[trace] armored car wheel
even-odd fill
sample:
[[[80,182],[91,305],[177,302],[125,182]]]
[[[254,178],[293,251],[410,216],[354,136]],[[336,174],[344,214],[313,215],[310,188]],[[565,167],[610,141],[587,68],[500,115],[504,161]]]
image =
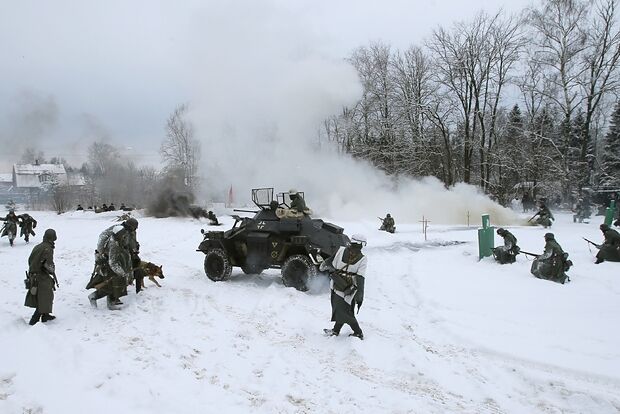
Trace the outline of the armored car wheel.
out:
[[[204,268],[206,274],[208,278],[214,281],[221,281],[227,279],[231,275],[232,267],[225,251],[220,248],[215,248],[207,251],[205,255]]]
[[[284,285],[288,287],[293,287],[301,291],[308,291],[307,281],[317,275],[317,269],[308,256],[299,254],[297,255],[293,255],[286,259],[281,268],[282,277]]]

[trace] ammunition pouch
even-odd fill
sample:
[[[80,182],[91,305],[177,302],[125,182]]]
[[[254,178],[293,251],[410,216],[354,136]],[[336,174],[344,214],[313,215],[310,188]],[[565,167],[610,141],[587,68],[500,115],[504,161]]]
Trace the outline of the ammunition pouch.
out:
[[[34,296],[37,294],[38,288],[38,282],[36,276],[36,274],[31,274],[29,273],[24,281],[25,287],[30,293],[30,294]]]
[[[334,288],[339,291],[343,292],[347,295],[351,294],[356,288],[353,282],[353,279],[351,275],[343,272],[336,271],[331,274],[331,278],[334,284]]]

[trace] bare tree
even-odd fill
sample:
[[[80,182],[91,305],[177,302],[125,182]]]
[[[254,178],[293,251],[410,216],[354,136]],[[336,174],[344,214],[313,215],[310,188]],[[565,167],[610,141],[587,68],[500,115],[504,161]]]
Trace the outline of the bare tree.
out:
[[[187,114],[188,108],[187,104],[182,104],[175,108],[175,109],[166,122],[166,137],[162,143],[160,150],[163,159],[167,164],[167,169],[176,169],[182,171],[184,184],[189,188],[194,189],[197,177],[198,163],[200,156],[200,144],[194,137],[194,131],[193,127],[189,121],[185,119]]]
[[[464,137],[463,141],[464,181],[470,183],[474,150],[478,149],[479,174],[481,187],[486,190],[490,184],[491,166],[489,158],[494,145],[497,144],[496,120],[504,87],[509,80],[508,74],[519,57],[519,53],[523,43],[518,29],[519,21],[513,18],[503,19],[499,13],[493,16],[480,12],[472,22],[456,24],[450,32],[440,29],[435,31],[429,45],[437,61],[438,82],[448,89],[457,99],[461,113]]]
[[[589,180],[592,163],[587,158],[592,139],[594,117],[604,97],[610,93],[616,92],[618,88],[618,61],[620,57],[620,31],[617,20],[617,0],[597,0],[591,26],[586,35],[586,47],[583,54],[581,87],[585,102],[583,131],[581,137],[579,161],[582,167],[583,180],[581,184],[586,184]]]
[[[105,176],[115,169],[119,164],[120,155],[117,149],[113,146],[109,144],[101,142],[95,142],[88,148],[88,158],[90,167],[93,169],[92,173],[96,176]]]

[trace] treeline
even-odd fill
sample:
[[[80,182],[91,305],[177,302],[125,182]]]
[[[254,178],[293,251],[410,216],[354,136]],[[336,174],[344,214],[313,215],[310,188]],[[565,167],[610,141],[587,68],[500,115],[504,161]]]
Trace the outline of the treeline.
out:
[[[533,193],[573,201],[585,186],[620,186],[620,170],[605,161],[616,159],[619,154],[605,154],[617,150],[617,146],[606,145],[604,137],[619,89],[620,30],[616,0],[581,1],[573,0],[545,0],[538,7],[526,10],[519,16],[478,14],[473,20],[436,29],[426,43],[399,50],[383,43],[373,43],[355,50],[350,58],[363,84],[363,97],[352,107],[343,108],[342,114],[326,119],[321,135],[335,143],[341,151],[368,160],[390,175],[436,176],[449,186],[457,182],[473,183],[504,204],[527,189]]]

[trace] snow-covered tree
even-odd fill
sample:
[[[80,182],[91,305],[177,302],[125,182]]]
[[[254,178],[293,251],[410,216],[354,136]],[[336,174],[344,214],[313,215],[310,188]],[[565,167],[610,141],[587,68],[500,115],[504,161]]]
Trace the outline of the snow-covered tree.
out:
[[[615,107],[614,111],[611,118],[609,130],[604,139],[601,167],[600,183],[603,187],[614,188],[620,188],[620,102],[618,102]]]

